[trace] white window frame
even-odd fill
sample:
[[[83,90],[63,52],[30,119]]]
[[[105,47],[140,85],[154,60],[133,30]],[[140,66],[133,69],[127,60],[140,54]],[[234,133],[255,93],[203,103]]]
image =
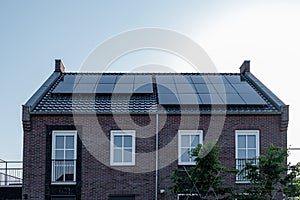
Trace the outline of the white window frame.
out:
[[[259,130],[236,130],[235,133],[235,159],[241,159],[239,158],[238,157],[238,136],[243,135],[255,135],[256,137],[256,160],[259,157],[260,153],[260,143]],[[249,183],[249,181],[248,180],[240,181],[242,180],[238,180],[237,181],[238,177],[237,175],[236,183]],[[253,158],[248,158],[247,152],[248,148],[245,148],[246,152],[246,159],[251,159]],[[247,141],[246,139],[246,143],[247,145]],[[237,169],[237,166],[236,167]]]
[[[135,130],[111,130],[110,143],[110,165],[113,166],[134,166],[135,164],[135,152],[136,146],[135,142],[136,134]],[[132,136],[132,157],[131,162],[114,162],[114,136],[118,136],[116,135],[123,136]],[[123,157],[123,153],[124,149],[120,149],[122,150],[122,155]]]
[[[55,151],[57,150],[56,147],[56,136],[74,136],[74,177],[73,181],[54,181],[54,179],[53,175],[55,174],[55,170],[52,163],[51,168],[51,184],[76,184],[76,169],[77,151],[77,131],[75,130],[54,130],[56,131],[52,131],[52,157],[51,155],[52,160],[56,158],[56,154]],[[65,158],[64,159],[65,161]]]
[[[259,130],[236,130],[235,133],[235,150],[236,150],[235,154],[235,158],[238,159],[239,159],[238,156],[238,136],[243,135],[255,135],[256,137],[256,159],[259,155],[260,150],[259,145]],[[246,156],[247,158],[245,159],[249,159],[248,156]],[[247,140],[246,143],[247,145]],[[247,147],[246,150],[248,149]]]
[[[179,130],[178,133],[178,165],[194,165],[196,164],[195,161],[187,162],[182,162],[181,159],[182,152],[181,151],[181,136],[184,135],[189,135],[187,136],[195,135],[199,135],[199,144],[203,144],[203,131],[201,130]]]

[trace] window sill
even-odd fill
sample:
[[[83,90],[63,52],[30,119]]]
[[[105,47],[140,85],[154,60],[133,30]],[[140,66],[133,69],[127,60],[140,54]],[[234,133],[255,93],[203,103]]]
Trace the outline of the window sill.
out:
[[[122,163],[111,163],[110,166],[117,167],[134,167],[135,165],[135,163],[124,163],[126,164]]]
[[[75,181],[72,181],[68,182],[51,182],[51,185],[76,185],[76,182]]]
[[[239,184],[250,184],[250,181],[237,181],[234,183]]]
[[[195,166],[197,164],[195,163],[178,163],[179,166]]]

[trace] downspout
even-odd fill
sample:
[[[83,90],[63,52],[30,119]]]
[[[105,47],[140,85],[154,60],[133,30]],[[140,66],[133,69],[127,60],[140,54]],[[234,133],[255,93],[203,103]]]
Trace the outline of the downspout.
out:
[[[155,156],[156,154],[155,169],[155,200],[158,200],[158,147],[159,149],[158,143],[159,139],[158,138],[158,113],[156,113],[156,125],[155,129],[156,139],[156,149]]]

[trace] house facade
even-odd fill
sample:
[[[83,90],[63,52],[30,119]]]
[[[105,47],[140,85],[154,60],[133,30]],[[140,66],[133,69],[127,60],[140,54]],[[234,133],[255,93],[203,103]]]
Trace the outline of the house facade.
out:
[[[229,169],[240,168],[246,160],[254,159],[264,153],[264,149],[271,144],[287,147],[288,107],[251,73],[249,61],[245,61],[240,68],[240,73],[203,74],[197,73],[67,73],[61,61],[57,59],[53,73],[23,107],[24,152],[23,165],[23,199],[71,200],[76,199],[128,200],[161,199],[179,199],[180,195],[169,194],[168,189],[172,184],[170,176],[177,167],[194,165],[194,161],[188,154],[199,144],[215,144],[221,147],[220,160]],[[232,175],[226,182],[236,186],[247,183],[246,177]]]

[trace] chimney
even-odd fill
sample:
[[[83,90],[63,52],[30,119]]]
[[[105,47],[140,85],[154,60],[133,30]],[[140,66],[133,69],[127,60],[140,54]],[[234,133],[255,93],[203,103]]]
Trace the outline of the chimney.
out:
[[[250,60],[245,60],[241,66],[240,69],[240,73],[243,74],[246,72],[250,72]]]
[[[55,61],[55,72],[65,73],[63,72],[65,72],[65,68],[62,61],[63,60],[57,59]]]

